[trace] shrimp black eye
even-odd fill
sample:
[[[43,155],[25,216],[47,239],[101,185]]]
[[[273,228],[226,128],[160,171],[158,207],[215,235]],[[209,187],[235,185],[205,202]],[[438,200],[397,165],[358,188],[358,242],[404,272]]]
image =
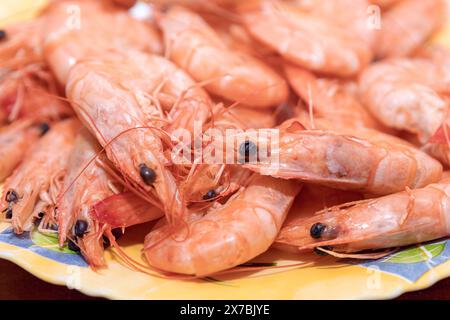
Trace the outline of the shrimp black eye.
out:
[[[257,146],[251,141],[247,140],[241,144],[239,148],[239,154],[244,157],[245,161],[245,162],[249,162],[249,158],[257,153]]]
[[[311,237],[315,239],[319,239],[322,235],[322,234],[326,228],[326,225],[319,222],[320,223],[317,223],[313,224],[310,230],[310,233]]]
[[[41,136],[46,134],[49,130],[50,128],[49,124],[44,122],[44,123],[39,124],[39,127],[38,127],[41,132]]]
[[[80,251],[80,249],[78,245],[76,243],[69,239],[68,242],[68,248],[73,251],[78,252]]]
[[[44,218],[45,213],[41,211],[42,212],[37,213],[39,214],[33,218],[33,224],[36,226],[38,226],[42,220],[43,216]]]
[[[86,232],[88,227],[88,223],[84,220],[77,220],[74,227],[74,233],[76,237],[82,238]]]
[[[6,213],[5,215],[6,219],[11,219],[13,214],[12,209],[7,209]]]
[[[204,195],[202,196],[203,200],[209,200],[216,197],[217,195],[216,191],[213,189],[211,190],[210,190]]]
[[[0,41],[6,39],[7,35],[7,34],[5,30],[0,30]]]
[[[140,164],[139,167],[140,176],[147,185],[152,185],[156,179],[156,172],[152,169],[148,167],[144,164]]]
[[[16,192],[12,189],[11,189],[7,191],[5,199],[8,203],[12,202],[15,203],[18,201],[18,196]]]
[[[114,230],[113,228],[111,232],[115,239],[116,240],[118,240],[124,234],[122,228],[115,228]],[[110,241],[107,236],[104,235],[103,238],[103,243],[105,249],[111,245]]]

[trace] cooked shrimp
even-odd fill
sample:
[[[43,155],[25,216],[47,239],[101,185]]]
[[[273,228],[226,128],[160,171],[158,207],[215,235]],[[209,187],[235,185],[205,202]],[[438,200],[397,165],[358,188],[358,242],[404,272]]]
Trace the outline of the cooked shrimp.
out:
[[[22,120],[21,121],[17,121],[7,126],[0,128],[0,181],[2,181],[9,176],[17,166],[23,159],[28,149],[33,146],[41,134],[45,133],[48,125],[43,124],[39,127],[33,126],[30,120]]]
[[[352,76],[356,74],[369,63],[372,57],[370,43],[362,39],[355,33],[332,21],[326,21],[321,17],[306,11],[300,7],[279,1],[263,0],[246,2],[240,10],[244,24],[248,30],[255,38],[274,49],[287,60],[298,65],[313,71],[341,76]]]
[[[238,195],[230,200],[223,206],[219,205],[204,216],[198,216],[189,226],[189,231],[186,235],[186,230],[175,230],[166,225],[154,229],[145,237],[144,254],[149,264],[154,267],[166,271],[199,276],[203,276],[234,267],[248,261],[267,250],[274,240],[300,187],[295,181],[280,180],[269,177],[256,176],[249,186]]]
[[[121,189],[116,189],[114,179],[108,175],[104,168],[107,160],[102,158],[100,153],[101,149],[97,142],[85,128],[77,136],[74,149],[70,157],[67,171],[57,205],[57,216],[60,246],[64,244],[66,236],[79,247],[81,252],[92,267],[102,267],[106,265],[103,255],[103,240],[102,236],[107,228],[111,229],[121,227],[127,227],[134,224],[141,223],[161,217],[162,213],[159,208],[155,208],[142,199],[129,192],[128,193],[114,194]]]
[[[0,68],[3,68],[9,71],[19,69],[30,64],[39,63],[43,61],[42,47],[42,43],[44,36],[42,30],[43,22],[43,18],[37,18],[30,21],[18,23],[3,30],[3,36],[0,40]]]
[[[97,142],[84,127],[77,135],[74,148],[69,158],[67,170],[61,192],[58,197],[57,208],[57,215],[59,234],[59,241],[61,246],[65,241],[67,236],[74,237],[72,229],[78,220],[82,220],[84,225],[92,226],[91,220],[89,215],[91,208],[95,203],[108,197],[114,193],[112,187],[114,180],[105,172],[100,163],[102,158],[94,158],[100,153],[101,149]]]
[[[178,84],[173,83],[181,78],[169,78],[170,73],[166,75],[167,68],[172,66],[170,62],[161,57],[149,55],[135,51],[116,53],[109,52],[98,58],[86,59],[74,66],[70,74],[66,89],[66,93],[74,108],[82,121],[105,149],[109,159],[122,174],[131,187],[142,195],[156,194],[163,204],[165,211],[169,218],[179,217],[184,214],[184,204],[178,189],[176,180],[168,167],[170,163],[164,153],[164,145],[171,144],[160,128],[158,121],[162,116],[152,96],[161,84],[166,85],[170,90]]]
[[[19,118],[33,118],[39,121],[57,120],[72,114],[70,106],[57,98],[59,92],[56,85],[56,81],[43,60],[42,43],[44,36],[42,31],[44,18],[40,16],[34,20],[17,24],[4,30],[4,36],[0,41],[0,123],[13,121]]]
[[[285,101],[288,95],[288,89],[285,81],[269,67],[255,58],[244,53],[229,49],[210,26],[198,15],[181,7],[172,7],[160,18],[160,25],[164,33],[168,56],[191,75],[197,81],[207,83],[205,88],[214,94],[232,101],[238,101],[248,106],[265,108],[277,105]]]
[[[125,49],[132,48],[152,52],[161,52],[161,42],[155,29],[144,22],[133,19],[127,12],[111,5],[111,1],[75,0],[65,0],[51,3],[45,10],[45,24],[44,31],[46,35],[44,47],[44,56],[60,83],[65,84],[71,67],[78,61],[92,54],[100,54],[110,49]]]
[[[26,66],[15,71],[8,72],[3,78],[0,83],[0,122],[6,121],[11,122],[17,119],[22,118],[32,119],[36,121],[55,121],[73,115],[73,112],[69,105],[59,97],[59,91],[56,85],[56,81],[45,65],[41,63],[35,63]]]
[[[279,249],[290,252],[298,252],[298,248],[296,246],[290,245],[288,239],[290,239],[292,233],[292,239],[295,239],[297,229],[301,227],[303,222],[307,219],[313,217],[316,212],[339,205],[350,202],[358,201],[363,199],[363,196],[359,193],[328,188],[326,187],[310,185],[304,185],[300,194],[296,198],[292,207],[289,212],[287,217],[273,246]],[[278,239],[287,240],[284,242],[278,242]]]
[[[392,8],[382,15],[381,28],[377,37],[376,54],[377,58],[396,57],[403,57],[411,55],[416,50],[443,24],[445,17],[445,1],[441,0],[404,0],[393,6]]]
[[[255,40],[243,25],[223,19],[220,15],[214,14],[207,15],[203,14],[202,16],[209,25],[213,28],[217,35],[225,45],[228,48],[233,51],[242,52],[255,57],[267,64],[274,70],[279,71],[281,57],[277,54],[275,50]]]
[[[54,206],[61,182],[61,178],[66,170],[68,158],[72,150],[76,134],[80,126],[78,121],[74,119],[70,119],[52,125],[49,132],[45,135],[30,149],[21,165],[15,171],[7,180],[4,187],[0,205],[2,210],[6,213],[6,218],[11,218],[15,233],[21,233],[25,230],[29,230],[33,213],[39,214],[43,207],[49,207]]]
[[[369,2],[366,0],[317,0],[312,1],[306,0],[291,0],[297,8],[304,12],[319,18],[329,23],[344,29],[349,33],[372,46],[375,40],[375,30],[368,25],[368,14]]]
[[[261,174],[269,174],[275,177],[289,179],[296,179],[339,189],[360,191],[365,193],[383,195],[403,190],[407,187],[414,188],[419,188],[440,180],[442,173],[442,164],[400,139],[368,129],[360,129],[356,132],[343,134],[325,130],[305,130],[301,124],[294,119],[283,124],[280,129],[280,141],[278,150],[270,150],[278,155],[277,161],[270,164],[259,162],[245,164],[246,168]]]
[[[368,249],[372,250],[403,246],[437,239],[450,235],[449,224],[449,211],[448,207],[450,196],[449,179],[420,189],[408,190],[379,198],[346,204],[324,210],[291,226],[280,233],[277,242],[296,246],[301,250],[319,247],[328,247],[328,252],[335,252],[338,256],[345,257],[345,253],[357,252]],[[351,255],[352,258],[358,255]]]
[[[362,73],[360,80],[360,93],[362,101],[379,121],[390,127],[410,132],[417,135],[419,140],[422,144],[427,142],[440,126],[444,120],[449,104],[443,93],[449,92],[447,71],[426,59],[394,59],[373,64]]]
[[[290,84],[306,105],[312,108],[313,115],[332,120],[341,124],[345,123],[345,125],[355,128],[359,127],[380,128],[380,124],[371,116],[354,95],[346,90],[345,84],[336,79],[322,78],[317,78],[314,74],[293,65],[285,64],[285,72]]]

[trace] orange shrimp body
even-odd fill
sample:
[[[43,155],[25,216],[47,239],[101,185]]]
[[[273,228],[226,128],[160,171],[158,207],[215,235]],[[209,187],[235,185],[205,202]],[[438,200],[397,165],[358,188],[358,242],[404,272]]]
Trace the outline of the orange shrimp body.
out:
[[[372,55],[370,44],[337,23],[332,23],[291,4],[279,1],[261,0],[251,2],[240,9],[244,25],[255,38],[274,49],[287,60],[300,66],[314,71],[341,76],[354,76],[371,61]]]
[[[237,105],[230,108],[225,108],[217,112],[214,117],[214,128],[218,128],[225,129],[232,128],[245,130],[250,129],[268,128],[272,128],[275,126],[276,122],[274,111],[270,110],[252,108],[244,106]]]
[[[111,228],[124,228],[161,218],[164,214],[161,209],[150,204],[130,191],[125,191],[108,197],[96,203],[92,208],[91,215],[93,220]]]
[[[11,122],[19,118],[32,118],[39,121],[47,121],[58,120],[72,114],[70,106],[57,98],[59,92],[56,84],[56,80],[44,62],[42,44],[44,37],[43,31],[44,17],[40,16],[34,20],[17,24],[5,29],[6,38],[0,39],[0,123]]]
[[[333,251],[347,253],[356,252],[368,249],[379,249],[403,246],[433,240],[450,235],[450,215],[449,211],[450,195],[449,180],[429,185],[424,188],[406,191],[378,198],[330,208],[287,227],[280,232],[277,242],[297,246],[300,250],[331,245]]]
[[[321,118],[329,119],[339,124],[344,124],[350,127],[364,127],[378,129],[380,125],[361,104],[355,96],[346,89],[344,84],[336,80],[324,78],[317,78],[314,74],[293,65],[285,64],[285,73],[291,85],[295,91],[305,103],[307,107],[311,104],[313,114]]]
[[[382,15],[381,26],[377,39],[376,54],[377,58],[396,57],[403,57],[411,55],[416,50],[443,24],[445,17],[445,1],[441,0],[404,0],[395,5]]]
[[[17,121],[7,126],[0,128],[0,181],[2,181],[9,176],[17,166],[23,159],[27,151],[38,139],[42,132],[39,128],[31,126],[31,121],[27,120],[20,120],[22,121]]]
[[[114,192],[118,192],[114,184],[116,182],[103,168],[108,165],[99,153],[101,149],[97,142],[84,127],[77,137],[74,149],[69,160],[69,164],[57,205],[57,215],[60,246],[63,245],[67,237],[76,243],[89,265],[95,268],[107,266],[103,254],[104,249],[102,237],[106,229],[123,227],[156,219],[164,215],[159,208],[155,208],[129,191],[126,197]],[[76,234],[77,230],[76,224],[86,226],[85,230],[78,230],[81,234]]]
[[[142,194],[151,194],[155,192],[164,205],[166,213],[171,217],[184,213],[184,206],[177,185],[176,181],[168,167],[170,163],[165,157],[163,139],[167,142],[167,138],[159,127],[158,118],[163,120],[152,96],[154,88],[166,79],[171,80],[164,73],[164,67],[171,63],[161,57],[148,55],[135,51],[130,51],[119,53],[110,53],[101,57],[84,60],[72,68],[66,88],[66,93],[79,117],[106,150],[109,159],[136,191],[140,190]],[[166,82],[170,85],[171,81]]]
[[[360,130],[353,134],[343,134],[325,130],[303,130],[300,124],[293,119],[281,126],[278,163],[273,163],[272,166],[262,163],[248,163],[245,167],[262,174],[269,174],[275,177],[290,179],[295,179],[339,189],[360,191],[365,193],[382,195],[404,190],[405,187],[418,188],[437,181],[442,177],[442,164],[402,140],[368,129]],[[272,170],[265,173],[268,168]]]
[[[39,17],[33,20],[16,24],[8,27],[4,30],[6,37],[0,40],[0,67],[9,70],[16,70],[21,68],[26,65],[42,62],[43,58],[42,43],[44,36],[42,31],[43,19]]]
[[[251,56],[244,53],[229,49],[216,33],[201,17],[190,11],[181,7],[172,7],[160,20],[160,25],[164,33],[168,56],[191,75],[197,81],[207,83],[206,88],[212,93],[232,101],[238,101],[248,106],[265,108],[277,105],[285,101],[288,95],[288,89],[285,81],[269,67],[262,62]]]
[[[38,210],[46,212],[41,208],[45,202],[46,207],[54,205],[59,188],[60,180],[66,169],[69,156],[72,151],[76,134],[80,127],[79,121],[73,119],[69,119],[52,125],[49,132],[46,134],[30,149],[21,165],[15,171],[11,177],[6,180],[0,206],[7,214],[11,215],[13,227],[16,233],[21,233],[25,230],[29,230],[32,215]]]
[[[144,254],[150,265],[159,269],[166,271],[199,276],[203,276],[231,268],[247,261],[267,250],[276,236],[293,202],[294,198],[300,189],[299,185],[293,181],[278,180],[270,177],[257,176],[243,192],[231,199],[224,205],[213,209],[204,216],[192,221],[188,227],[188,233],[185,229],[175,230],[166,225],[156,228],[146,236],[144,246]]]
[[[23,118],[32,119],[35,121],[55,121],[73,115],[70,105],[60,99],[59,95],[59,91],[56,85],[56,81],[45,65],[41,63],[30,64],[20,69],[8,72],[0,83],[0,122],[11,122],[17,119]]]
[[[361,99],[379,121],[390,127],[410,132],[417,135],[421,143],[426,143],[443,122],[449,105],[447,99],[440,93],[448,91],[448,79],[446,71],[430,61],[422,59],[394,59],[373,64],[362,73],[359,84]]]
[[[110,49],[122,49],[133,48],[153,52],[161,52],[161,44],[159,36],[152,26],[134,19],[125,11],[111,5],[111,1],[75,0],[65,0],[52,3],[46,8],[44,29],[46,35],[44,45],[44,55],[52,70],[61,84],[65,84],[71,67],[78,61],[92,54],[100,54]]]
[[[99,160],[88,163],[94,159],[101,150],[99,145],[84,127],[78,134],[75,143],[74,149],[69,159],[68,166],[61,192],[58,197],[57,210],[57,215],[60,246],[64,243],[68,234],[72,238],[71,229],[79,218],[87,222],[91,222],[89,212],[93,204],[110,196],[114,193],[110,185],[113,181],[99,164]],[[92,223],[88,224],[93,228]]]
[[[300,193],[296,198],[281,229],[278,237],[273,246],[274,247],[281,250],[294,253],[298,253],[298,247],[294,245],[298,230],[301,228],[304,221],[313,217],[316,212],[339,205],[350,202],[358,201],[363,199],[362,194],[356,192],[340,190],[314,185],[304,185]],[[293,239],[293,243],[291,246],[289,239]]]

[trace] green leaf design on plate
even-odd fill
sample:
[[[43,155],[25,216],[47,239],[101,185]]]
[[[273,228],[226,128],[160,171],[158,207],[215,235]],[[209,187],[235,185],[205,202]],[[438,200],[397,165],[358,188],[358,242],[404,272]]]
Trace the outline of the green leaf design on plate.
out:
[[[47,249],[53,251],[63,253],[77,254],[73,251],[69,249],[66,244],[63,248],[59,248],[58,241],[58,237],[57,233],[43,233],[39,232],[36,228],[31,233],[31,239],[35,244],[36,245]]]
[[[384,261],[386,262],[395,263],[414,263],[426,261],[431,259],[441,254],[445,248],[446,242],[439,242],[437,243],[430,244],[413,247],[394,254]]]

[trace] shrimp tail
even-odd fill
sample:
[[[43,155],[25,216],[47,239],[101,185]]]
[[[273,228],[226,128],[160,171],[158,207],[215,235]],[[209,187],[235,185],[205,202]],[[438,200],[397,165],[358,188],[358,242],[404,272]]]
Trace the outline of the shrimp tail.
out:
[[[130,226],[155,220],[163,216],[164,212],[159,208],[153,206],[146,201],[131,192],[127,191],[122,193],[113,195],[98,202],[92,207],[91,215],[94,220],[113,228],[121,228]]]

